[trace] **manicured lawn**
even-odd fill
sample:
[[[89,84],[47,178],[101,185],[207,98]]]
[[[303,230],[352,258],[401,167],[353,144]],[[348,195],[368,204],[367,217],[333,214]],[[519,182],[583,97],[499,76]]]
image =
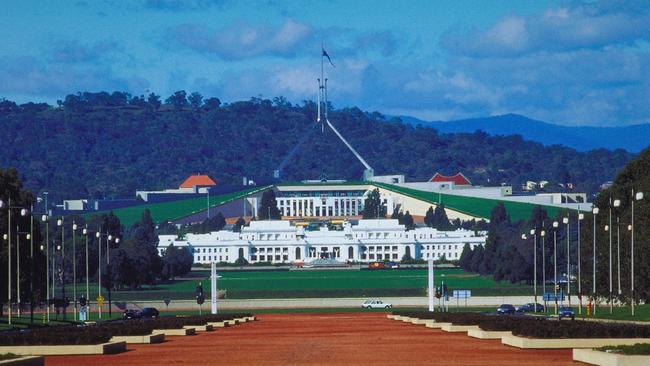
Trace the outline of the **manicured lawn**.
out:
[[[146,209],[150,210],[154,222],[171,221],[205,210],[207,205],[206,198],[199,197],[191,199],[168,202],[146,204],[112,210],[115,215],[119,218],[122,224],[128,227],[141,218],[142,212]],[[223,204],[266,189],[270,186],[261,186],[221,195],[210,196],[210,207],[219,206]],[[91,213],[96,214],[109,213],[105,211],[100,211]]]
[[[427,284],[427,269],[404,269],[402,270],[316,270],[292,271],[227,271],[219,272],[218,289],[227,291],[227,298],[277,298],[391,296],[425,296]],[[456,289],[470,289],[473,296],[493,296],[524,295],[532,293],[532,287],[524,285],[514,285],[507,282],[497,282],[488,277],[466,272],[460,269],[435,269],[435,279],[437,286],[444,279],[450,291]],[[139,291],[113,291],[112,296],[113,301],[144,300],[161,300],[167,298],[174,300],[194,298],[195,288],[201,281],[205,292],[210,293],[209,271],[192,271],[190,279],[180,280],[165,284],[160,284],[153,288],[145,288]],[[93,300],[97,294],[96,285],[91,284],[90,296]],[[77,286],[78,298],[85,289],[84,285]],[[72,286],[67,285],[67,293],[71,298]],[[103,296],[107,300],[108,296],[104,289]],[[60,288],[55,292],[60,294]]]
[[[532,209],[537,205],[526,203],[502,200],[490,199],[437,193],[424,191],[376,182],[372,182],[373,185],[382,188],[427,202],[432,203],[442,202],[448,208],[474,216],[489,219],[493,208],[499,203],[503,204],[513,221],[522,220],[529,220]],[[549,217],[555,217],[560,210],[559,208],[551,206],[542,206],[547,210]]]

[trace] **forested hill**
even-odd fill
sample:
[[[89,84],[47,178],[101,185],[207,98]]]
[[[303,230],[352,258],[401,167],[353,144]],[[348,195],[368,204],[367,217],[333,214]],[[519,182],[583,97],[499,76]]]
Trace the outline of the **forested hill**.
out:
[[[56,198],[133,196],[135,190],[176,187],[188,174],[200,172],[209,174],[222,183],[240,183],[242,177],[269,177],[300,139],[308,139],[284,167],[283,178],[288,180],[317,179],[324,173],[330,179],[360,179],[363,167],[331,131],[314,128],[316,103],[293,105],[280,98],[272,100],[255,99],[222,105],[216,97],[205,100],[196,93],[187,98],[184,92],[178,92],[162,103],[156,95],[136,97],[116,92],[69,95],[58,106],[30,103],[19,106],[10,101],[0,101],[0,127],[2,131],[1,167],[15,167],[20,172],[26,187],[35,191],[47,190]],[[428,180],[437,170],[447,174],[461,171],[476,184],[511,184],[517,186],[526,180],[572,182],[582,191],[596,191],[599,185],[612,178],[634,156],[624,151],[596,150],[584,153],[562,146],[545,147],[538,143],[525,141],[519,136],[492,137],[480,132],[468,134],[440,134],[434,129],[388,122],[379,113],[366,113],[356,108],[332,110],[329,118],[373,167],[377,174],[404,173],[409,179]]]

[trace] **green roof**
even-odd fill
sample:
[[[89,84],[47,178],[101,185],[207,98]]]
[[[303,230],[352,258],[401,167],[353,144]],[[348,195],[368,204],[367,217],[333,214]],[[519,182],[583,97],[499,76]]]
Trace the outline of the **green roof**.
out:
[[[434,204],[443,203],[445,207],[471,216],[489,219],[493,208],[499,203],[502,203],[513,221],[524,220],[530,219],[531,213],[534,207],[539,206],[543,207],[547,212],[550,217],[555,217],[557,213],[563,210],[562,208],[551,206],[504,200],[463,196],[424,191],[382,183],[374,182],[370,183],[376,186],[382,188],[420,200]]]
[[[140,219],[145,209],[149,209],[153,218],[154,222],[173,221],[206,210],[207,205],[206,198],[201,197],[189,199],[166,202],[146,204],[111,210],[120,220],[122,224],[128,227]],[[209,207],[216,207],[224,204],[270,188],[272,186],[256,186],[256,187],[221,195],[210,196],[209,203]],[[86,214],[89,215],[107,213],[109,211],[99,211]]]

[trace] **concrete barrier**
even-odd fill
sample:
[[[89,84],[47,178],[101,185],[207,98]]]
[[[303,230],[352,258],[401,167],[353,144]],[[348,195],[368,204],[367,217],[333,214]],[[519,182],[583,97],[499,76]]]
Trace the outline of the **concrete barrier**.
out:
[[[646,338],[595,338],[591,339],[587,338],[574,338],[548,339],[528,338],[511,335],[502,337],[502,343],[511,346],[524,349],[558,349],[581,348],[597,348],[605,346],[632,345],[639,343],[650,343],[650,339]]]
[[[443,325],[440,329],[446,332],[467,332],[471,329],[479,329],[479,327],[475,325],[455,325],[450,323],[446,323],[448,324]]]
[[[13,359],[8,360],[0,361],[0,366],[44,366],[44,356],[28,356],[26,357],[21,357]]]
[[[426,324],[427,320],[431,320],[432,319],[427,319],[411,318],[410,322],[413,324],[419,325],[423,325]]]
[[[505,336],[510,336],[513,334],[509,331],[486,331],[479,328],[477,329],[472,329],[468,330],[468,336],[475,338],[482,339],[501,339]]]
[[[444,326],[448,325],[452,325],[452,323],[444,322],[437,322],[433,321],[435,322],[427,323],[425,325],[427,328],[440,329]]]
[[[227,327],[229,326],[227,322],[221,321],[223,322],[209,322],[206,324],[214,326],[212,327],[214,328]]]
[[[214,331],[214,327],[212,325],[208,324],[204,325],[197,325],[185,326],[182,328],[191,329],[195,329],[195,332],[199,332],[200,331],[204,332],[208,331]]]
[[[194,327],[188,327],[190,328],[168,329],[154,329],[151,334],[163,334],[166,336],[185,336],[192,335],[196,334],[196,331]]]
[[[86,355],[109,354],[113,354],[123,352],[126,350],[126,342],[109,342],[107,343],[92,345],[45,345],[23,346],[0,346],[0,354],[7,353],[13,353],[19,355]]]
[[[113,342],[125,342],[128,344],[151,344],[160,343],[164,342],[165,335],[161,333],[159,334],[140,335],[130,336],[113,336],[110,341]]]
[[[624,355],[613,353],[609,353],[601,351],[589,349],[573,349],[573,360],[595,365],[604,366],[645,366],[650,365],[650,356],[640,355]]]
[[[236,325],[240,322],[239,321],[235,319],[230,319],[232,320],[224,320],[224,323],[228,324],[229,326]]]

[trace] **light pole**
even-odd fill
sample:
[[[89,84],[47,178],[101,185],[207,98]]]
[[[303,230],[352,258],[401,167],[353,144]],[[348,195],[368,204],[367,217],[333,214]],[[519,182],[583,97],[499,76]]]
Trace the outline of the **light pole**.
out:
[[[613,287],[612,264],[612,235],[611,231],[612,223],[612,199],[610,194],[609,207],[609,225],[606,225],[605,230],[609,232],[609,300],[610,314],[614,313],[613,312]]]
[[[207,199],[207,217],[209,220],[210,216],[210,187],[206,187]]]
[[[533,237],[534,245],[534,312],[537,313],[537,239],[536,230],[531,228],[530,233]]]
[[[543,228],[543,223],[540,233],[542,244],[542,285],[543,291],[544,305],[544,309],[545,313],[547,311],[546,296],[546,277],[545,272],[546,268],[545,261],[545,236],[546,232]]]
[[[17,304],[17,315],[20,316],[21,314],[21,299],[20,278],[20,234],[25,235],[26,239],[29,240],[32,238],[29,232],[23,232],[19,231],[19,227],[17,224],[16,229],[16,264],[17,262],[16,271],[16,282]]]
[[[617,286],[619,299],[622,293],[621,288],[620,264],[620,213],[618,209],[616,211],[616,218],[617,252]],[[620,207],[621,201],[617,199],[614,202],[614,207],[616,208]]]
[[[73,266],[73,296],[74,318],[75,322],[77,319],[77,315],[78,309],[77,309],[76,286],[76,248],[75,239],[77,227],[77,224],[73,221],[72,229],[73,259],[72,258]]]
[[[578,283],[577,288],[579,304],[579,314],[582,314],[582,303],[581,280],[581,238],[580,223],[584,218],[584,214],[579,212],[578,215],[578,223],[577,221],[578,229],[578,266]]]
[[[98,316],[100,320],[102,317],[102,307],[103,299],[101,293],[102,292],[101,275],[101,239],[102,235],[99,230],[97,233],[96,231],[96,237],[97,237],[99,241],[98,246],[98,296],[97,298]]]
[[[632,194],[633,197],[631,205],[631,228],[630,226],[631,234],[631,312],[633,317],[635,314],[635,288],[634,277],[635,273],[634,268],[634,202],[635,200],[639,201],[642,200],[644,195],[643,192],[637,192],[635,196],[633,189]]]
[[[569,213],[567,213],[567,217],[563,217],[563,222],[566,226],[567,246],[567,264],[566,266],[567,270],[566,274],[567,286],[567,295],[568,299],[569,307],[571,307],[570,286],[570,224]]]
[[[85,272],[86,276],[86,314],[89,314],[90,307],[89,286],[89,264],[88,241],[88,235],[89,233],[86,224],[86,226],[83,230],[83,234],[85,237],[85,268],[86,268]]]
[[[592,283],[592,291],[593,309],[593,313],[595,316],[597,307],[596,304],[596,261],[597,263],[596,254],[596,225],[597,225],[596,221],[596,217],[599,213],[599,208],[595,206],[592,210],[593,222],[593,263],[592,270],[593,274]]]
[[[557,292],[558,288],[557,279],[557,231],[559,224],[557,221],[554,221],[552,227],[553,225],[554,243],[554,291],[555,313],[557,316],[558,312],[558,305]]]
[[[66,295],[65,262],[65,255],[64,222],[64,218],[62,215],[61,219],[57,220],[57,226],[61,226],[61,274],[62,290],[63,312],[63,316],[64,320],[67,319],[67,302]]]
[[[11,283],[12,279],[11,260],[11,209],[20,209],[20,216],[27,216],[27,209],[21,207],[15,206],[11,206],[11,198],[9,198],[7,204],[7,213],[8,221],[6,238],[8,245],[7,255],[8,257],[8,279],[7,277],[8,283],[8,324],[12,324],[12,298]],[[4,207],[4,201],[0,200],[0,208]]]
[[[56,268],[56,252],[58,251],[60,252],[62,248],[62,246],[60,245],[56,245],[56,247],[53,247],[53,275],[54,277],[56,275],[54,272]],[[58,319],[58,308],[56,308],[57,304],[55,301],[55,306],[57,313],[57,321]],[[53,283],[53,289],[52,293],[54,298],[54,282]],[[53,276],[53,282],[54,280],[54,278]]]
[[[46,238],[44,248],[46,255],[46,313],[47,321],[50,322],[50,296],[49,261],[50,261],[49,256],[49,218],[47,214],[43,214],[41,218],[42,222],[46,223]]]

